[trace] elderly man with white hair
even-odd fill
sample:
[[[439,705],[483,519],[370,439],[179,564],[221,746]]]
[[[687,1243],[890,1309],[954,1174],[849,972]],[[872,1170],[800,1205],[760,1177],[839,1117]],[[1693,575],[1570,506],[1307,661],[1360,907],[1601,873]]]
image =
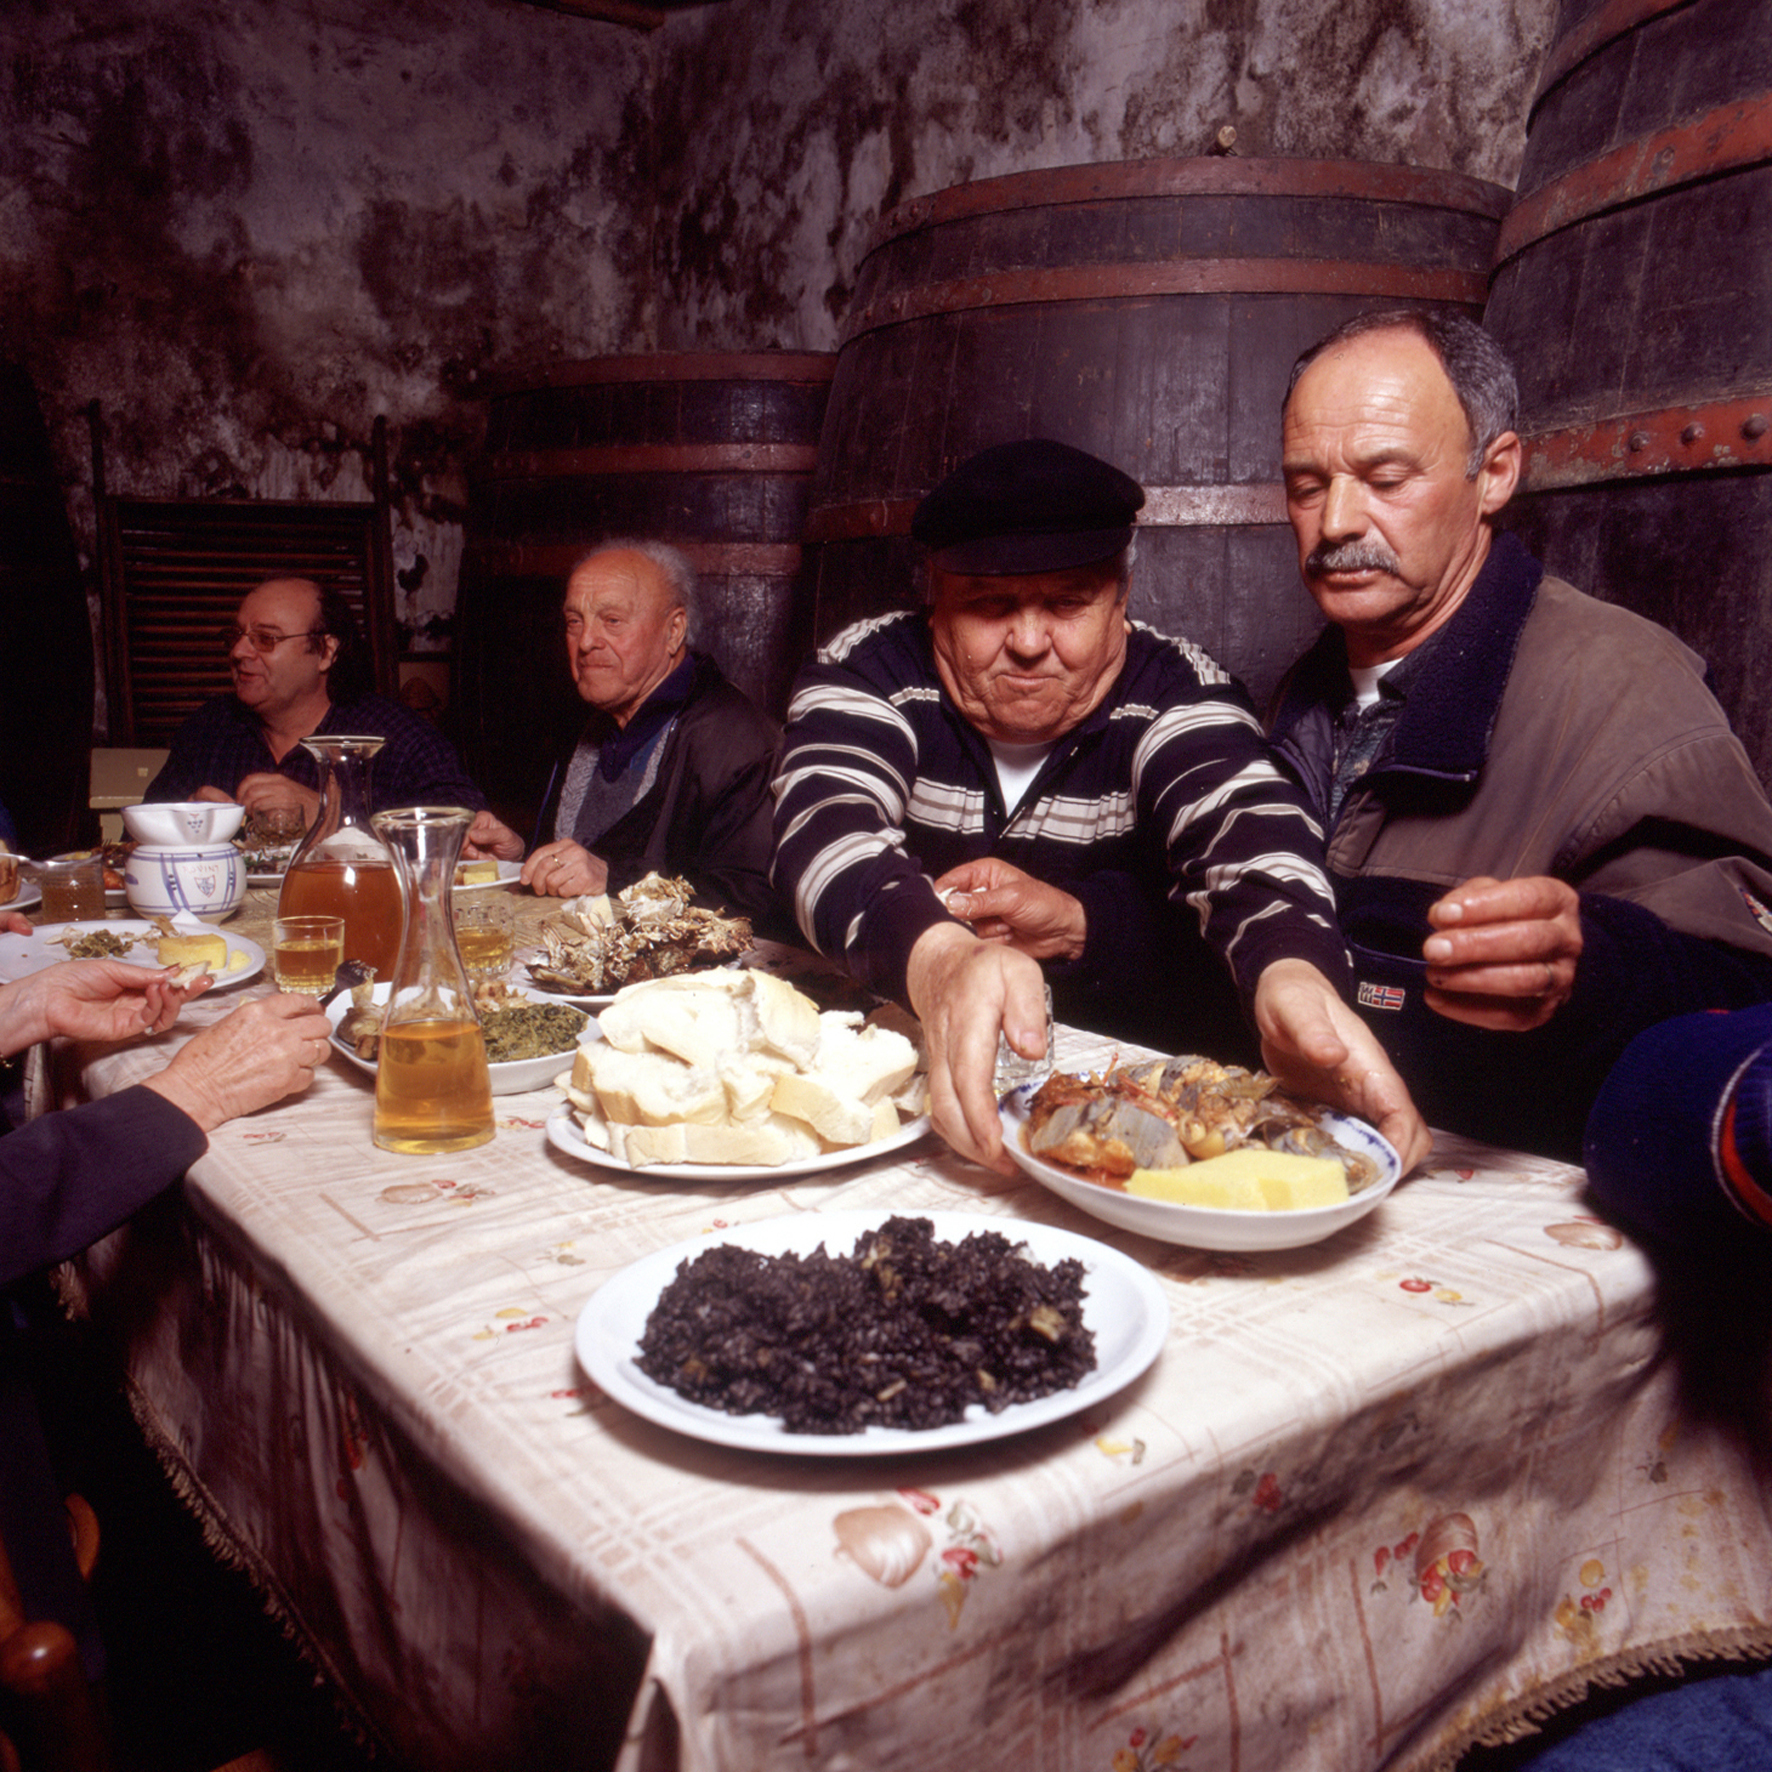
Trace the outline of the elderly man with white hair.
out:
[[[570,573],[561,612],[568,666],[590,715],[551,776],[535,827],[537,844],[525,861],[520,879],[537,893],[561,897],[619,891],[652,870],[689,879],[700,902],[767,920],[776,902],[769,880],[772,805],[769,788],[778,728],[691,643],[695,625],[695,571],[680,550],[652,540],[611,540],[586,554]],[[471,827],[463,855],[515,860],[525,855],[522,837],[487,811]]]

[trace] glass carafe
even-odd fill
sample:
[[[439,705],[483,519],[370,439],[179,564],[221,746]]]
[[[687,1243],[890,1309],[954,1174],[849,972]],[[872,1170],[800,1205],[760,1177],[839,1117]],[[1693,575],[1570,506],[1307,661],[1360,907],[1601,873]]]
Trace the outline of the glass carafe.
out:
[[[370,825],[369,778],[372,760],[385,742],[381,736],[306,737],[299,742],[320,763],[321,803],[314,823],[289,863],[280,893],[278,915],[339,915],[345,922],[343,956],[373,968],[377,979],[389,979],[398,956],[405,900],[390,852]]]
[[[374,1142],[380,1148],[409,1153],[439,1153],[467,1149],[492,1139],[494,1128],[490,1079],[482,1034],[455,936],[451,911],[454,870],[473,813],[458,807],[408,807],[376,813],[372,824],[396,859],[405,897],[404,931],[378,1047]]]

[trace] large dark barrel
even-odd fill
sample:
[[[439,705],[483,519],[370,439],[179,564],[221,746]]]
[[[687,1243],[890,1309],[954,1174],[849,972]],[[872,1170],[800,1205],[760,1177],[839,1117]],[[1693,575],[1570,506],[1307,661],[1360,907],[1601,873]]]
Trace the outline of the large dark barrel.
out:
[[[491,380],[485,450],[471,466],[465,552],[458,605],[452,716],[469,768],[498,809],[527,818],[561,736],[582,713],[568,674],[557,618],[565,579],[574,561],[599,539],[618,534],[665,540],[682,547],[697,568],[702,604],[700,641],[732,680],[778,717],[811,638],[811,593],[803,580],[801,539],[809,482],[835,358],[826,354],[767,352],[738,354],[686,353],[591,359]]]
[[[844,331],[813,486],[806,538],[818,555],[818,634],[912,600],[910,514],[918,498],[969,453],[1002,441],[1043,435],[1092,451],[1145,485],[1134,613],[1202,644],[1261,698],[1320,624],[1298,577],[1279,476],[1279,406],[1295,355],[1340,321],[1373,306],[1409,302],[1479,313],[1506,190],[1456,174],[1368,163],[1213,158],[1074,166],[980,181],[905,203],[884,217],[863,264]]]
[[[54,470],[49,437],[31,379],[22,367],[0,364],[0,624],[6,643],[0,650],[0,798],[13,816],[24,852],[42,855],[73,846],[84,825],[93,719],[94,662],[87,599],[62,489]]]
[[[1506,519],[1559,575],[1671,627],[1709,661],[1722,699],[1764,779],[1772,780],[1772,517],[1772,135],[1772,8],[1760,0],[1566,0],[1532,112],[1517,201],[1504,222],[1486,323],[1509,348],[1520,370],[1527,485]]]

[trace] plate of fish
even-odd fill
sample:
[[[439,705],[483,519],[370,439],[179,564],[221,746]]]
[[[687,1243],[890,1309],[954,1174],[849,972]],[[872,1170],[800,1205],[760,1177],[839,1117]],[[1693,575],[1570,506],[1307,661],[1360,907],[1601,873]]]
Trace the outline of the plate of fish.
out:
[[[1002,1096],[999,1109],[1004,1142],[1016,1164],[1041,1184],[1096,1218],[1154,1239],[1204,1249],[1243,1252],[1296,1248],[1322,1241],[1373,1212],[1400,1180],[1401,1164],[1395,1149],[1366,1122],[1285,1095],[1272,1077],[1193,1056],[1128,1064],[1092,1077],[1063,1073],[1021,1085]]]
[[[532,981],[539,987],[582,1004],[608,998],[627,984],[723,965],[745,952],[752,943],[752,927],[748,918],[727,916],[692,904],[689,882],[653,873],[613,896],[584,896],[563,901],[559,910],[540,925],[541,950],[526,962]]]

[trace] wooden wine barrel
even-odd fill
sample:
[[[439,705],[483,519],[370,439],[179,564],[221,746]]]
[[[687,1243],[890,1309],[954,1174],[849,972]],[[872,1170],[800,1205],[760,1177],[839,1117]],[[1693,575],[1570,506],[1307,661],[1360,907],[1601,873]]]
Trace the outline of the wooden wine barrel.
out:
[[[862,266],[841,342],[813,485],[806,540],[817,551],[819,639],[853,620],[913,601],[909,518],[917,500],[964,458],[987,445],[1041,435],[1111,460],[1146,486],[1133,611],[1158,627],[1198,641],[1261,699],[1321,623],[1299,581],[1279,476],[1280,403],[1295,356],[1341,320],[1376,306],[1411,303],[1480,313],[1497,228],[1510,194],[1500,187],[1450,173],[1366,163],[1213,158],[1074,166],[974,182],[906,203],[884,216]]]
[[[811,644],[812,594],[803,579],[801,540],[810,477],[835,358],[827,354],[766,352],[611,357],[564,363],[490,381],[485,448],[472,466],[456,633],[452,719],[470,769],[496,807],[530,813],[562,733],[583,716],[567,668],[557,617],[566,577],[577,558],[602,539],[620,535],[666,540],[682,548],[698,571],[701,611],[698,640],[734,682],[779,717],[792,679]]]
[[[33,383],[22,366],[0,364],[0,625],[7,638],[0,652],[0,794],[16,824],[22,850],[42,856],[72,847],[84,835],[88,767],[93,729],[94,662],[86,590],[47,431]]]
[[[1764,0],[1566,0],[1533,107],[1517,201],[1504,221],[1486,323],[1510,350],[1520,373],[1526,481],[1505,519],[1559,575],[1673,628],[1709,661],[1722,699],[1764,779],[1772,782],[1772,700],[1764,691],[1772,663],[1772,427],[1772,10]]]

